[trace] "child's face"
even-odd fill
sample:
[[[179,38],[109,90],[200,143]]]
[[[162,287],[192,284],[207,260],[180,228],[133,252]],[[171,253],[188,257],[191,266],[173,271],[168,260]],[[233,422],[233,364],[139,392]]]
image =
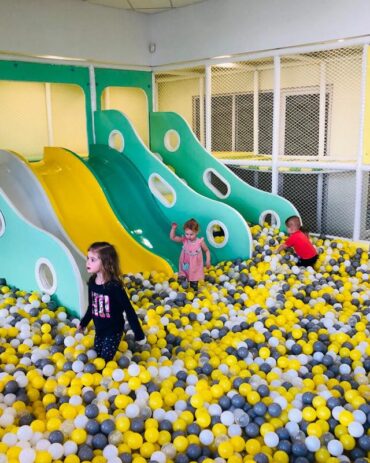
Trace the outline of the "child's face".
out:
[[[299,228],[296,223],[292,222],[288,224],[287,223],[287,228],[288,234],[291,234],[296,232]]]
[[[98,254],[92,251],[88,251],[86,265],[87,272],[90,274],[95,274],[101,271],[102,267],[102,263],[100,258]]]
[[[197,234],[198,233],[190,229],[187,228],[184,230],[185,234],[185,238],[191,241],[194,241],[196,238]]]

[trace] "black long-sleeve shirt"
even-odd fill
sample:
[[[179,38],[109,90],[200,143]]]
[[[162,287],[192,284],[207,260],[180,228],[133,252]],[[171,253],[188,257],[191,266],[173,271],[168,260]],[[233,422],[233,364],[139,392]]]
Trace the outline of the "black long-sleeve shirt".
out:
[[[125,291],[118,282],[112,280],[106,284],[98,285],[94,281],[90,281],[88,285],[88,290],[89,304],[86,312],[80,323],[81,328],[85,328],[92,319],[94,323],[96,332],[100,335],[107,335],[124,331],[124,324],[125,322],[123,312],[126,313],[129,324],[135,335],[136,340],[141,340],[145,338],[140,322],[135,311],[132,306],[128,297]]]

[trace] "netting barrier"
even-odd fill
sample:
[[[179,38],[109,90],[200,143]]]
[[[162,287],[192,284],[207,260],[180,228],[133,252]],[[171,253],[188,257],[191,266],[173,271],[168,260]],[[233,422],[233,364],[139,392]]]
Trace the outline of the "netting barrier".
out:
[[[363,72],[364,46],[360,45],[327,50],[292,53],[282,53],[278,60],[271,57],[258,59],[254,58],[209,65],[211,84],[208,90],[205,84],[206,67],[202,66],[160,73],[156,75],[158,111],[176,111],[186,119],[203,145],[207,135],[213,154],[226,162],[228,167],[245,182],[265,191],[272,191],[272,169],[279,169],[278,180],[278,193],[291,201],[298,209],[306,226],[314,233],[350,238],[354,236],[355,206],[360,200],[360,188],[356,188],[356,164],[361,146],[361,110],[365,97],[363,93]],[[360,239],[370,239],[370,213],[369,172],[362,172]],[[207,90],[210,94],[210,110],[208,112],[205,98]],[[311,163],[321,162],[316,170]],[[206,135],[207,120],[211,129]]]

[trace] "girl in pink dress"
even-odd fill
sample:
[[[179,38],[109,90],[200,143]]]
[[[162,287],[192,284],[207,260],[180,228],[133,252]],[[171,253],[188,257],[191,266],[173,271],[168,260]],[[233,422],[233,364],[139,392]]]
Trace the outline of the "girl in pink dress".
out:
[[[193,289],[198,290],[198,281],[204,278],[203,259],[203,250],[206,255],[206,263],[207,269],[210,265],[210,252],[204,241],[204,238],[196,238],[199,231],[199,223],[194,219],[190,219],[185,223],[183,227],[185,234],[184,236],[176,236],[177,224],[173,222],[170,233],[170,239],[183,244],[182,250],[180,255],[179,264],[179,277],[185,278],[190,284]]]

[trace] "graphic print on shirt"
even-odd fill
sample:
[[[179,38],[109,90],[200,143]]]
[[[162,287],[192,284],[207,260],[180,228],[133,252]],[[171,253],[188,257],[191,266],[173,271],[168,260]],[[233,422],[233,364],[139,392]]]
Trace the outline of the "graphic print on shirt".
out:
[[[99,294],[94,292],[92,292],[92,312],[93,316],[101,318],[109,318],[111,317],[110,306],[110,299],[108,295]]]

